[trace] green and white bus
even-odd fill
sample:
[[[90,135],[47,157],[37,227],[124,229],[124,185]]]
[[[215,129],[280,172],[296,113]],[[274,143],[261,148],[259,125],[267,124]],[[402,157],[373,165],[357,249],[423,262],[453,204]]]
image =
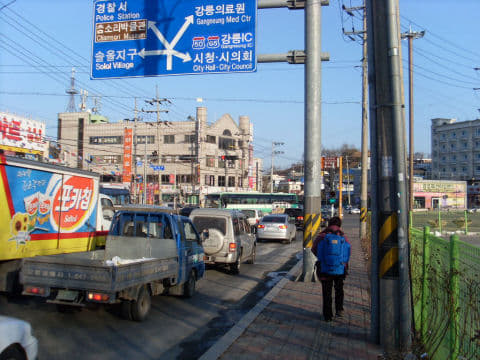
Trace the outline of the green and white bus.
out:
[[[216,208],[224,208],[240,210],[245,209],[255,209],[262,210],[262,212],[267,213],[281,209],[290,208],[299,208],[299,203],[297,194],[291,193],[270,193],[248,192],[241,193],[231,192],[222,192],[206,195],[206,200],[205,207]]]

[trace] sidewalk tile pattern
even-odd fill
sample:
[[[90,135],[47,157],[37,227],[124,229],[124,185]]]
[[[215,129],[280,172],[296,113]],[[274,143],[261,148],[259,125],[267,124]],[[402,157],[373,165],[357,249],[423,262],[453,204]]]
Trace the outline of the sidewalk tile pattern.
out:
[[[345,282],[344,314],[342,318],[336,318],[331,322],[324,322],[322,314],[322,292],[320,282],[312,283],[288,281],[270,303],[258,316],[245,331],[227,350],[220,358],[230,360],[243,359],[290,359],[294,360],[321,359],[335,360],[354,359],[378,359],[382,352],[381,348],[369,341],[370,323],[370,310],[369,281],[364,258],[359,239],[352,234],[349,238],[352,244],[352,252],[349,274]]]

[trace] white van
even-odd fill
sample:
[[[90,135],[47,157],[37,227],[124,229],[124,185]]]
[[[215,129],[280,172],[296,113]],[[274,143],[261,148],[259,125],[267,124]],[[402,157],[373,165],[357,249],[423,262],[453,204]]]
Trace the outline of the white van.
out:
[[[223,265],[229,267],[230,271],[235,274],[239,273],[242,262],[246,261],[251,264],[254,264],[256,253],[256,241],[246,217],[242,212],[234,210],[222,209],[200,208],[192,210],[190,217],[196,228],[199,233],[203,233],[205,238],[203,244],[205,255],[205,263],[210,264]]]

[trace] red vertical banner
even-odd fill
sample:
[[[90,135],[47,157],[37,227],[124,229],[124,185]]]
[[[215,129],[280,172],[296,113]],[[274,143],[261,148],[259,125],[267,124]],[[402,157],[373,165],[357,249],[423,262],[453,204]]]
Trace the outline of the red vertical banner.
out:
[[[133,138],[132,129],[124,128],[124,137],[123,160],[123,182],[131,183],[132,161],[132,150]]]

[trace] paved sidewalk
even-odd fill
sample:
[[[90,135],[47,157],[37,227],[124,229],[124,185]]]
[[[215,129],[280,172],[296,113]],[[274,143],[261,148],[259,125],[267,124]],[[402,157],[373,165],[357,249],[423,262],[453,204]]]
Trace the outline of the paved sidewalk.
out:
[[[344,318],[337,318],[332,322],[328,323],[323,320],[321,286],[320,282],[314,283],[295,282],[287,278],[282,279],[263,300],[206,353],[201,358],[202,360],[225,359],[339,359],[376,359],[383,353],[380,347],[369,342],[370,314],[369,282],[365,262],[358,235],[348,233],[352,248],[350,264],[350,273],[345,282]],[[289,273],[293,275],[299,275],[302,269],[302,261]]]

